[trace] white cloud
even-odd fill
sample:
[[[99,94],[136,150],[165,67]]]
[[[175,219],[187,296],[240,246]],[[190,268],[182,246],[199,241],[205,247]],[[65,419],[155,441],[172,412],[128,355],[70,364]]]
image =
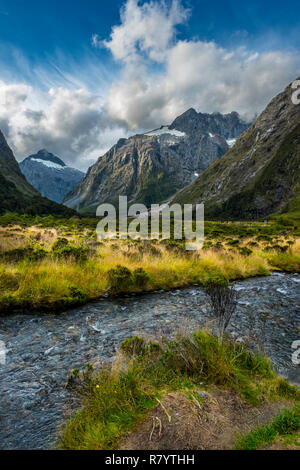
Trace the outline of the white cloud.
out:
[[[295,78],[300,69],[299,57],[294,54],[279,50],[261,53],[240,48],[229,50],[215,43],[198,40],[176,40],[176,25],[186,20],[187,12],[175,1],[168,11],[165,3],[153,2],[142,4],[134,0],[128,0],[121,16],[121,25],[113,27],[110,40],[104,42],[105,47],[109,48],[114,58],[124,63],[122,79],[112,85],[108,97],[107,109],[112,119],[120,119],[131,129],[147,128],[170,122],[179,114],[191,107],[203,112],[229,112],[236,110],[247,118],[251,118],[258,112],[262,111],[273,96]],[[161,65],[159,72],[153,73],[151,65],[154,60]]]
[[[122,137],[126,132],[110,119],[104,111],[102,99],[83,89],[79,89],[74,91],[62,88],[52,89],[46,94],[35,91],[30,87],[20,84],[10,85],[0,82],[0,124],[18,158],[24,158],[30,153],[35,152],[41,148],[46,148],[62,157],[66,162],[84,169],[112,144],[117,136]],[[41,108],[35,107],[39,104]]]
[[[169,8],[162,2],[153,1],[141,4],[136,0],[127,0],[124,6],[121,10],[121,25],[113,27],[110,39],[100,42],[96,35],[93,36],[94,43],[100,46],[103,45],[110,50],[116,60],[121,60],[126,63],[133,63],[140,60],[140,54],[146,54],[152,60],[159,62],[165,61],[167,51],[175,37],[176,33],[176,25],[181,24],[187,19],[189,11],[183,8],[178,0],[174,0]]]
[[[242,48],[228,49],[214,42],[206,42],[199,39],[181,40],[178,34],[177,27],[186,21],[190,12],[182,7],[179,0],[175,0],[171,3],[158,0],[146,2],[127,0],[121,11],[121,23],[113,27],[110,37],[104,41],[95,33],[92,38],[92,46],[107,49],[122,70],[116,76],[116,69],[110,70],[100,64],[98,54],[89,53],[85,62],[79,64],[60,54],[48,61],[48,68],[36,67],[32,69],[23,56],[15,53],[20,72],[17,76],[34,77],[30,86],[20,81],[12,84],[0,63],[0,125],[16,155],[20,159],[43,148],[57,154],[68,163],[84,169],[107,150],[121,137],[125,137],[134,131],[150,130],[163,124],[168,124],[180,114],[191,107],[203,112],[229,112],[235,110],[250,118],[264,108],[271,98],[299,75],[299,55],[282,50],[263,52]]]

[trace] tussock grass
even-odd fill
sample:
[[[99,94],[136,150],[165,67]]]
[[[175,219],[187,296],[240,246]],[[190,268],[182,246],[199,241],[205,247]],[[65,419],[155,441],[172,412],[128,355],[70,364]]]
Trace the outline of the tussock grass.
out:
[[[106,368],[96,373],[87,374],[76,371],[75,378],[71,376],[68,381],[68,385],[77,385],[77,392],[82,393],[84,407],[67,421],[62,432],[60,446],[64,449],[116,449],[119,441],[124,435],[135,428],[146,415],[149,410],[157,405],[157,400],[166,392],[177,390],[187,393],[201,389],[200,383],[204,382],[206,386],[205,390],[213,394],[213,387],[233,389],[251,404],[258,405],[265,400],[299,399],[299,393],[297,389],[276,376],[268,359],[247,350],[245,346],[226,340],[221,345],[216,338],[206,331],[199,331],[190,337],[179,336],[175,341],[158,343],[150,342],[138,337],[128,339],[122,343],[116,362],[111,369]]]
[[[0,227],[0,312],[12,312],[19,309],[26,310],[60,310],[70,306],[78,305],[111,293],[119,293],[112,287],[109,273],[119,265],[127,268],[132,272],[142,269],[148,282],[129,282],[121,292],[135,293],[182,287],[194,284],[204,285],[222,280],[232,281],[259,275],[268,275],[274,269],[292,272],[300,272],[300,239],[293,236],[293,232],[277,231],[273,227],[254,224],[207,224],[207,242],[203,249],[197,252],[185,252],[182,243],[162,241],[142,241],[120,240],[98,243],[92,227],[81,227],[77,230],[62,226],[54,227],[45,227],[38,225],[23,227],[14,224],[8,227]],[[57,244],[58,240],[62,240],[60,249]],[[236,239],[238,233],[243,234]],[[235,240],[234,246],[230,240]]]

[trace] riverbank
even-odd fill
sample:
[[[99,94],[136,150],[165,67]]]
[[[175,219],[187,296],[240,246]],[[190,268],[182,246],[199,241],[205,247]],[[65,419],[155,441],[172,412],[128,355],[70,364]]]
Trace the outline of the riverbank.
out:
[[[174,240],[150,241],[134,240],[97,241],[93,230],[81,227],[79,231],[65,227],[47,228],[40,226],[20,227],[22,226],[0,227],[1,248],[0,253],[0,314],[40,312],[58,312],[109,296],[148,292],[181,288],[196,284],[204,286],[209,282],[232,281],[258,276],[268,275],[275,270],[286,272],[300,272],[300,239],[295,230],[291,228],[253,223],[241,224],[229,223],[207,223],[205,243],[203,249],[196,252],[186,251],[183,243]]]
[[[60,445],[64,450],[114,450],[118,449],[137,450],[178,450],[231,449],[237,424],[252,415],[252,422],[248,423],[248,429],[255,429],[255,406],[266,419],[279,411],[282,400],[289,407],[300,402],[300,391],[283,379],[276,376],[268,359],[247,349],[245,345],[225,338],[221,344],[217,337],[204,330],[198,330],[191,335],[179,336],[173,341],[150,341],[136,336],[123,342],[116,360],[110,369],[106,367],[95,373],[90,369],[74,373],[69,382],[83,397],[83,408],[69,419],[63,429]],[[280,429],[288,434],[300,430],[300,411],[298,406],[292,416],[286,414]],[[278,405],[271,411],[265,406],[270,403]]]
[[[208,299],[203,289],[196,287],[176,291],[153,293],[138,297],[128,296],[91,303],[59,315],[13,315],[0,318],[0,340],[5,342],[7,349],[7,359],[5,367],[1,369],[0,380],[1,413],[0,447],[11,449],[46,449],[58,445],[56,441],[59,428],[66,417],[80,406],[78,398],[64,387],[72,369],[81,369],[90,362],[96,369],[103,364],[112,362],[122,341],[136,335],[155,339],[163,337],[172,340],[178,333],[186,334],[205,327],[213,328],[213,320]],[[259,348],[269,357],[281,375],[300,386],[299,380],[300,374],[299,367],[292,363],[292,343],[299,339],[300,285],[300,274],[287,274],[277,273],[267,277],[253,278],[236,283],[238,299],[237,311],[228,328],[228,332],[238,343],[250,340],[251,344]]]

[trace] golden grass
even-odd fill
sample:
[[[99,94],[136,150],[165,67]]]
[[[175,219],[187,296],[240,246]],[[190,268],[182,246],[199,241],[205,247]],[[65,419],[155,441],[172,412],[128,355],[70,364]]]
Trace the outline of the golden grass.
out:
[[[93,247],[93,253],[84,263],[79,263],[74,259],[58,259],[50,255],[40,261],[32,262],[26,259],[16,263],[0,263],[0,311],[11,306],[26,306],[31,309],[54,305],[60,308],[68,304],[72,305],[72,297],[80,297],[80,302],[96,299],[107,293],[110,287],[107,272],[118,265],[125,266],[132,271],[141,267],[146,271],[150,278],[143,291],[150,291],[158,289],[168,289],[187,286],[195,283],[204,284],[209,281],[224,278],[230,281],[260,275],[268,275],[273,270],[300,271],[300,239],[296,239],[286,253],[275,250],[264,251],[267,242],[257,242],[249,256],[242,255],[239,250],[223,244],[223,248],[210,248],[195,252],[173,249],[160,242],[146,243],[117,240],[105,242],[97,246],[89,231],[84,231],[78,234],[65,234],[54,229],[48,231],[35,226],[22,230],[14,226],[14,231],[3,230],[0,232],[1,252],[11,245],[24,247],[38,235],[38,245],[49,251],[59,235],[70,239],[74,245],[89,247]],[[140,292],[141,288],[132,285],[128,287],[128,292]],[[245,239],[238,247],[247,246],[252,239]],[[19,246],[16,240],[20,240]]]

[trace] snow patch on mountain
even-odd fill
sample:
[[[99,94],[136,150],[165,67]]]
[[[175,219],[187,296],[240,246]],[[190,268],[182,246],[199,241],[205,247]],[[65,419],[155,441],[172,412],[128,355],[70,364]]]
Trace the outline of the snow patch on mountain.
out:
[[[60,165],[56,163],[46,160],[38,159],[34,158],[30,158],[32,159],[30,160],[36,162],[41,163],[46,166],[50,168],[59,169],[57,170],[62,170],[69,167]]]
[[[179,137],[185,137],[186,134],[183,132],[179,131],[175,129],[169,129],[169,127],[165,126],[164,126],[159,129],[154,130],[147,133],[144,135],[151,136],[160,136],[166,134],[168,134]]]
[[[230,139],[226,140],[227,143],[230,148],[232,148],[235,144],[237,140],[236,138],[232,138],[234,139]]]

